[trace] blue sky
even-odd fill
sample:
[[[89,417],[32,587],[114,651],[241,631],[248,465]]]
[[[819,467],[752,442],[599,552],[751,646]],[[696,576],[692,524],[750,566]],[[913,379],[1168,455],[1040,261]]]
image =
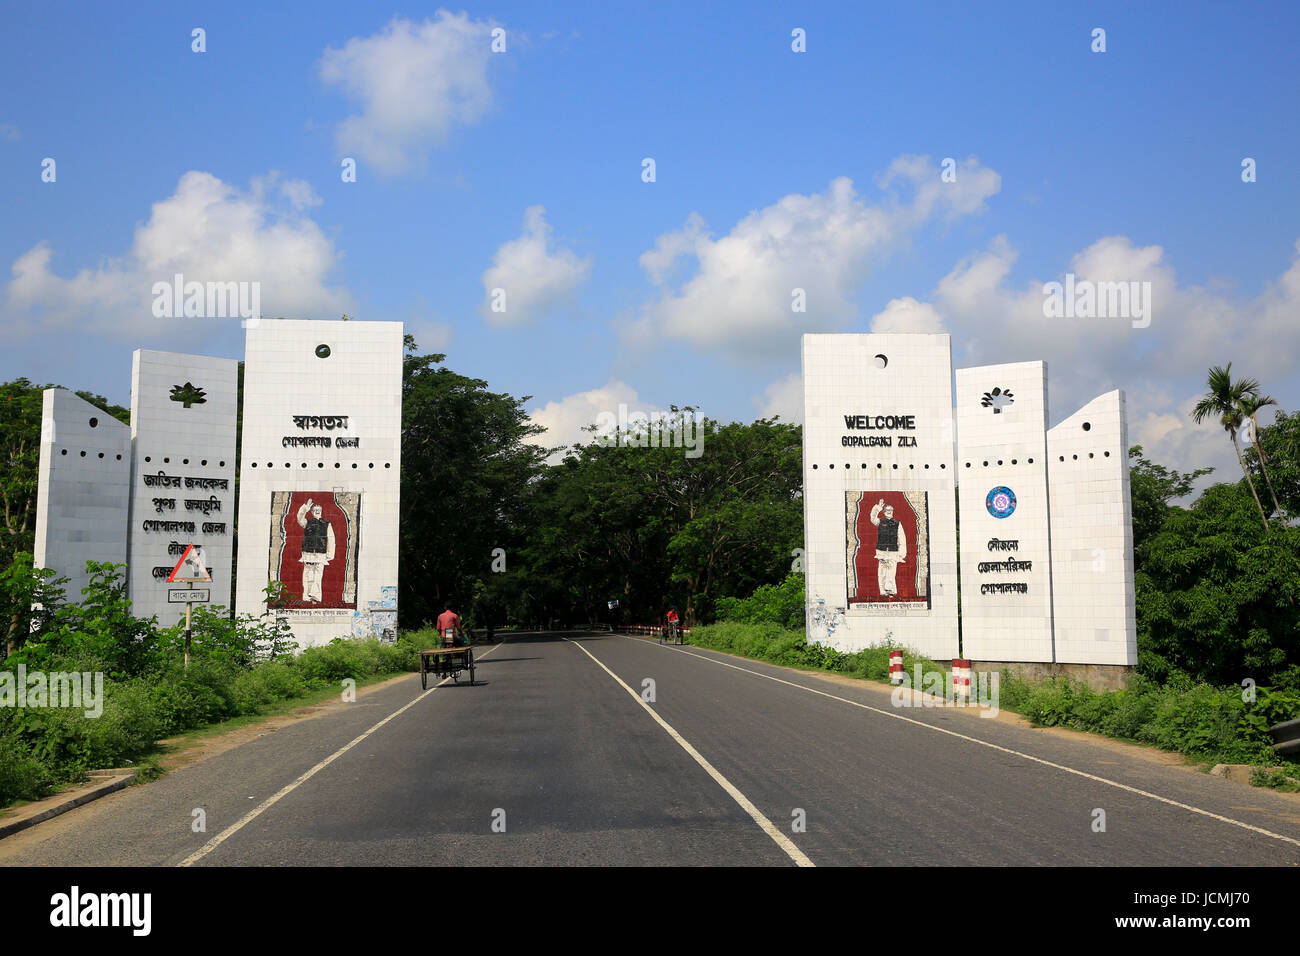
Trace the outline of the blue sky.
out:
[[[260,281],[266,315],[403,320],[426,351],[446,351],[451,367],[523,396],[560,442],[601,410],[695,403],[719,419],[798,418],[799,332],[884,330],[951,331],[956,365],[1047,359],[1052,424],[1097,394],[1118,386],[1128,393],[1130,436],[1168,464],[1236,466],[1222,432],[1186,421],[1209,365],[1231,360],[1292,410],[1300,405],[1300,264],[1296,40],[1300,11],[1294,4],[820,4],[558,3],[456,7],[343,5],[11,4],[0,43],[0,328],[0,374],[91,389],[127,405],[132,349],[144,347],[241,357],[238,320],[154,318],[149,285],[179,270],[198,280]],[[1044,320],[1041,285],[1069,272],[1100,281],[1151,281],[1155,296],[1149,328],[1118,319]],[[491,287],[507,289],[506,313],[487,310]],[[806,289],[807,312],[790,312],[790,289]],[[340,181],[342,157],[357,159],[357,182]],[[505,29],[506,52],[491,52],[492,28]],[[956,160],[957,182],[941,182],[941,162]],[[191,51],[193,28],[206,30],[206,52]],[[1241,181],[1243,158],[1256,160],[1256,182]],[[56,160],[56,182],[41,182],[44,158]],[[806,53],[791,50],[793,29],[806,30]],[[1091,51],[1096,27],[1105,29],[1106,52]],[[655,160],[655,182],[641,180],[645,157]]]

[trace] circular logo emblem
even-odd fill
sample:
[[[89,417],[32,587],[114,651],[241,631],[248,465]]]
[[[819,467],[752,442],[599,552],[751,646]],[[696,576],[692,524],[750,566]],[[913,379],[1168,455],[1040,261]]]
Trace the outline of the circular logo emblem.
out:
[[[1010,488],[1003,486],[992,488],[986,498],[986,507],[990,514],[999,519],[1009,517],[1014,511],[1016,507],[1016,498],[1014,493]]]

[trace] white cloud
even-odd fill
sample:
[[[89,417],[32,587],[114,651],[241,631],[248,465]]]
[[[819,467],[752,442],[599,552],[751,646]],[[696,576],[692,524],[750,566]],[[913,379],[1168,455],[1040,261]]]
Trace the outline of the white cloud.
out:
[[[936,333],[944,331],[942,319],[936,309],[928,303],[922,303],[909,296],[891,300],[882,311],[873,317],[871,323],[871,332],[878,333],[910,332],[915,333]]]
[[[340,49],[326,48],[319,64],[321,80],[335,86],[360,104],[361,112],[344,120],[336,129],[336,144],[341,154],[354,156],[387,174],[401,173],[423,165],[429,147],[443,143],[453,125],[479,121],[493,103],[487,75],[493,21],[471,21],[465,12],[458,15],[440,9],[434,18],[417,23],[396,16],[382,32],[368,37],[353,37]]]
[[[36,245],[14,261],[4,301],[4,331],[14,337],[40,328],[103,332],[129,339],[159,331],[163,326],[208,321],[154,318],[152,307],[154,282],[170,282],[180,272],[187,282],[260,282],[262,315],[337,315],[353,307],[346,290],[326,286],[326,278],[338,258],[332,243],[315,222],[301,214],[302,207],[313,204],[314,194],[306,183],[286,179],[274,172],[254,180],[247,194],[206,172],[192,171],[183,174],[173,195],[152,205],[149,220],[137,226],[129,252],[66,278],[52,272],[53,250],[45,240]]]
[[[538,205],[526,209],[522,235],[500,246],[493,259],[493,265],[484,272],[482,278],[486,297],[480,312],[489,323],[497,325],[518,325],[555,306],[572,300],[576,289],[590,276],[591,258],[581,259],[569,249],[551,248],[550,237],[553,228],[545,221],[545,208]],[[504,311],[492,311],[497,289],[504,290]]]
[[[1235,480],[1240,471],[1230,443],[1217,424],[1192,424],[1189,412],[1203,389],[1208,367],[1232,361],[1234,374],[1255,377],[1288,408],[1300,407],[1300,384],[1295,375],[1295,357],[1300,351],[1300,250],[1285,272],[1254,298],[1233,298],[1221,288],[1181,285],[1161,246],[1139,246],[1124,236],[1103,237],[1075,255],[1060,273],[1014,286],[1007,281],[1017,253],[1001,235],[984,250],[959,262],[937,285],[928,302],[897,298],[876,317],[873,329],[922,314],[952,334],[956,367],[1042,359],[1048,363],[1050,424],[1064,418],[1096,396],[1114,388],[1125,389],[1131,444],[1142,444],[1147,458],[1185,472],[1208,465],[1217,468],[1211,480]],[[1150,326],[1135,329],[1130,318],[1045,318],[1043,281],[1062,281],[1065,272],[1093,282],[1150,282],[1153,302]]]
[[[842,329],[856,317],[857,309],[852,299],[874,261],[927,221],[944,221],[982,211],[986,199],[1000,190],[1000,176],[972,159],[959,166],[957,182],[941,183],[939,167],[926,157],[903,156],[894,161],[879,181],[886,194],[876,205],[862,199],[847,176],[834,179],[823,194],[790,195],[745,217],[724,237],[711,239],[702,218],[693,212],[682,229],[665,233],[640,257],[640,264],[662,292],[627,329],[630,337],[649,341],[668,337],[738,356],[769,357],[787,354],[797,347],[800,333]],[[693,258],[699,269],[675,289],[666,280],[673,265],[682,258]],[[805,311],[795,311],[796,289],[803,290]]]
[[[804,415],[804,394],[802,374],[795,372],[767,386],[761,398],[755,398],[755,404],[759,410],[759,416],[765,418],[777,416],[785,423],[802,424]]]
[[[545,427],[547,431],[531,440],[540,447],[568,446],[577,443],[590,444],[594,439],[594,435],[581,429],[596,423],[601,413],[608,413],[617,416],[620,404],[626,405],[630,411],[655,411],[641,403],[635,389],[621,380],[611,380],[603,387],[577,393],[547,404],[530,412],[531,423]],[[563,451],[549,458],[552,464],[563,459]]]

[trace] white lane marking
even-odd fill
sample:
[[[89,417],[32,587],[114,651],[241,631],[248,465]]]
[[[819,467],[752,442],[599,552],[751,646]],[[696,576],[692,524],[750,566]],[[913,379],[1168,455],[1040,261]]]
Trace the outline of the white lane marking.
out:
[[[1300,846],[1300,840],[1283,835],[1140,789],[986,741],[821,691],[810,687],[742,667],[676,646],[666,645],[666,649],[677,651],[717,664],[788,685],[821,696],[955,737],[1110,786],[1142,796],[1226,823],[1281,841]],[[630,635],[621,635],[632,639],[641,640]],[[648,639],[645,643],[656,644]]]
[[[579,643],[566,638],[568,642],[573,643],[608,674],[644,709],[648,712],[662,728],[728,793],[799,867],[815,867],[814,863],[750,801],[669,724],[643,700],[641,696]]]
[[[347,744],[317,764],[220,833],[177,865],[187,868],[205,856],[277,802],[380,728],[422,700],[441,686],[445,685],[450,678],[445,678],[440,682],[377,723]],[[475,657],[475,662],[487,657],[506,642],[502,641],[479,657]]]

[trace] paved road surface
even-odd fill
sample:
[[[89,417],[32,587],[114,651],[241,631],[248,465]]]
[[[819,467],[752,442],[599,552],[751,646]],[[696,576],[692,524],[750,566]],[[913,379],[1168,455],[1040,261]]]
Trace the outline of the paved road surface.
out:
[[[133,787],[0,844],[0,865],[33,865],[574,865],[1300,865],[1300,805],[1282,796],[1156,763],[1119,748],[1022,728],[953,710],[894,708],[881,685],[850,684],[715,653],[612,634],[551,633],[514,636],[494,649],[480,648],[479,686],[447,685],[422,693],[417,675],[378,690],[335,713],[294,724],[145,786]],[[207,832],[191,832],[192,810],[206,810]],[[640,703],[646,678],[654,681],[655,703]],[[1093,832],[1094,810],[1105,810],[1106,832]],[[804,833],[793,829],[798,810],[807,821]]]

